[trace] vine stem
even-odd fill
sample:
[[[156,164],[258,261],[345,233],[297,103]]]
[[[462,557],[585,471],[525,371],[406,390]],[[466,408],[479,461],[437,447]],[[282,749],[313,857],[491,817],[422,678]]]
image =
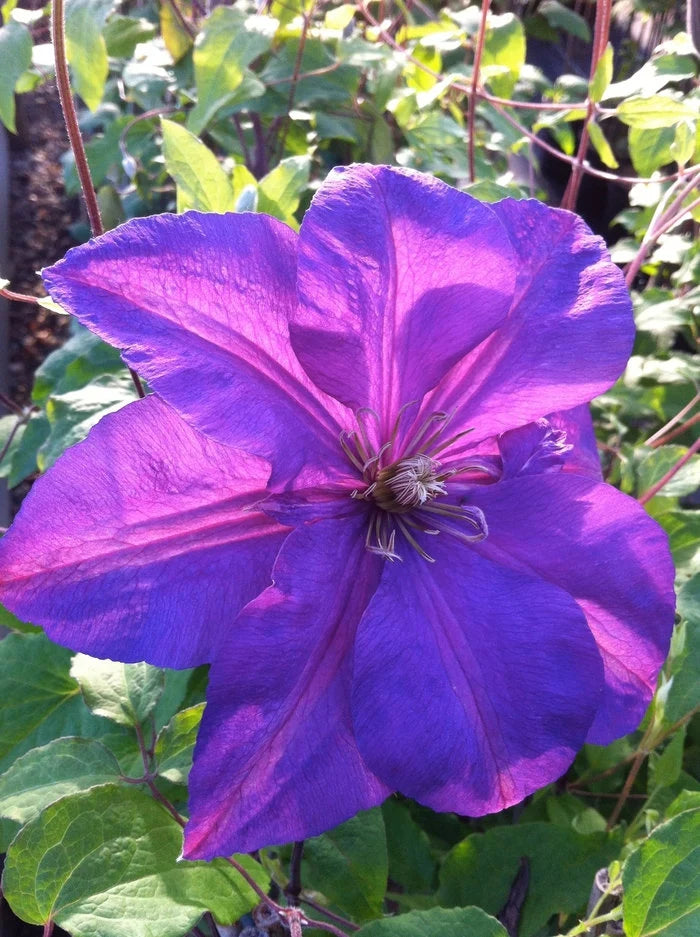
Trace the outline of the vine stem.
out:
[[[655,447],[662,444],[671,429],[691,411],[700,400],[700,393],[697,393],[681,410],[657,431],[653,435],[648,438],[644,444],[651,447]],[[692,419],[696,420],[697,416]]]
[[[62,112],[70,144],[75,160],[77,173],[80,183],[93,236],[98,236],[104,233],[103,225],[96,193],[92,180],[71,89],[66,50],[65,31],[65,0],[53,0],[51,18],[56,80]],[[129,371],[137,393],[140,398],[145,397],[145,392],[139,377],[131,367]]]
[[[278,154],[278,160],[282,158],[291,119],[290,115],[295,99],[307,37],[317,0],[314,0],[309,10],[302,13],[303,23],[293,70],[287,103],[286,118],[282,127],[277,148]]]
[[[667,433],[667,434],[651,444],[651,448],[657,448],[671,441],[684,433],[693,426],[700,422],[700,412],[684,422],[679,426]]]
[[[51,918],[45,922],[43,928],[43,932],[42,937],[49,937],[53,934],[54,928],[54,922]]]
[[[584,170],[583,166],[589,143],[589,125],[594,116],[596,106],[589,93],[585,116],[578,148],[572,170],[561,204],[562,208],[575,211],[577,201]],[[606,48],[609,36],[612,5],[611,0],[598,0],[596,7],[593,48],[592,50],[589,83],[593,80],[599,62]]]
[[[582,934],[602,924],[620,920],[622,916],[622,907],[620,906],[605,914],[596,917],[587,919],[566,933],[565,937],[577,937],[577,935]]]
[[[52,31],[56,79],[60,101],[70,145],[74,155],[78,175],[93,236],[100,236],[104,231],[96,194],[91,177],[70,85],[65,38],[65,0],[53,0],[52,9]]]
[[[468,100],[468,155],[470,182],[474,183],[476,178],[475,163],[475,138],[474,140],[476,106],[478,98],[480,69],[485,41],[486,26],[490,5],[490,0],[482,0],[482,6],[480,22],[475,49],[474,56],[471,90]]]
[[[638,773],[644,762],[648,753],[644,750],[639,749],[633,761],[622,790],[614,807],[606,825],[606,831],[610,831],[615,825],[626,802]]]
[[[680,457],[677,461],[660,480],[637,499],[639,503],[643,505],[653,498],[666,485],[700,448],[700,437],[690,447],[684,455]]]
[[[558,150],[539,137],[506,111],[506,107],[525,107],[529,109],[556,109],[568,110],[585,107],[587,102],[581,104],[569,102],[563,105],[554,105],[547,103],[522,102],[496,97],[480,89],[477,93],[480,98],[492,105],[497,112],[525,137],[537,146],[559,160],[572,166],[576,165],[576,158]],[[365,0],[357,0],[357,8],[370,26],[376,30],[379,37],[390,47],[406,56],[407,60],[425,73],[438,80],[444,77],[441,73],[437,72],[414,57],[389,34],[382,27],[380,23],[367,8]],[[631,185],[647,182],[664,182],[678,179],[682,173],[674,173],[654,178],[649,177],[625,176],[597,169],[584,160],[581,165],[584,173],[618,184]],[[455,80],[451,87],[467,95],[471,95],[472,91],[471,87]]]
[[[0,287],[0,296],[10,301],[30,304],[35,305],[39,305],[39,298],[28,294],[23,294],[14,292],[3,287]]]

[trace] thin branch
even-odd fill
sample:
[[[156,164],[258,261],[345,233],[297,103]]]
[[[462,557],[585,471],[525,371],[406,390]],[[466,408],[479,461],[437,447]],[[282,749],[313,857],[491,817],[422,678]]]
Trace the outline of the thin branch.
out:
[[[290,873],[288,885],[285,889],[285,895],[290,906],[298,907],[299,901],[299,897],[302,891],[301,872],[301,862],[303,854],[304,844],[304,840],[294,842],[290,863]]]
[[[569,110],[587,106],[587,102],[582,103],[550,104],[538,104],[499,98],[480,89],[477,96],[493,106],[495,110],[524,136],[536,145],[561,161],[574,167],[576,159],[567,155],[548,144],[507,112],[506,107],[521,107],[536,110],[542,109]],[[357,7],[365,19],[377,32],[379,37],[394,50],[404,54],[409,61],[424,72],[439,80],[445,77],[441,73],[437,72],[414,57],[389,34],[382,27],[380,23],[367,9],[366,0],[358,0]],[[597,169],[584,160],[581,165],[584,173],[618,184],[631,185],[647,182],[664,182],[678,179],[682,171],[662,176],[647,177],[631,176],[623,176]],[[470,86],[454,81],[451,86],[467,95],[473,93]]]
[[[92,180],[76,112],[75,104],[71,91],[65,40],[65,7],[64,0],[53,0],[52,11],[52,36],[53,40],[56,81],[65,124],[79,179],[93,236],[98,236],[104,233],[97,197]],[[139,377],[133,369],[128,369],[139,397],[145,397],[145,392]]]
[[[297,86],[301,72],[301,66],[308,33],[311,23],[311,18],[315,9],[316,0],[314,0],[309,10],[303,13],[303,23],[298,46],[287,103],[287,109],[286,118],[283,123],[277,146],[278,159],[281,159],[284,153],[284,147],[291,119],[291,111],[293,107]]]
[[[178,22],[193,41],[197,33],[192,24],[188,22],[175,0],[165,0],[165,4],[170,8]]]
[[[22,294],[0,287],[0,296],[10,301],[35,305],[39,305],[39,298],[28,294]]]
[[[468,100],[468,154],[470,182],[474,183],[476,178],[475,165],[475,114],[479,88],[479,76],[485,40],[486,24],[490,6],[490,0],[482,0],[482,8],[474,55],[471,91]]]
[[[647,752],[643,751],[638,751],[635,757],[622,790],[610,816],[605,829],[609,832],[615,825],[626,802],[639,771],[647,756]]]
[[[594,116],[595,110],[595,104],[589,96],[578,148],[570,177],[560,206],[571,211],[575,211],[580,187],[584,171],[583,166],[589,143],[589,125]],[[592,50],[589,83],[593,81],[599,62],[606,48],[609,36],[612,5],[611,0],[598,0],[596,7],[593,48]]]
[[[677,473],[692,457],[700,448],[700,437],[691,446],[684,455],[680,457],[677,461],[660,480],[637,499],[640,504],[644,504],[651,500],[658,492],[662,490]]]
[[[354,932],[360,930],[360,926],[331,911],[315,901],[306,897],[302,896],[300,900],[304,904],[308,905],[318,912],[323,914],[346,929]]]
[[[652,448],[656,448],[666,444],[684,433],[693,426],[700,422],[700,413],[698,413],[656,441],[651,446]]]
[[[23,415],[24,411],[22,407],[14,402],[4,393],[0,392],[0,403],[9,411],[19,416]]]
[[[673,427],[689,413],[700,400],[700,393],[696,393],[696,395],[673,417],[657,431],[645,441],[644,445],[654,447],[661,444],[661,441],[672,427]]]
[[[27,417],[23,415],[17,417],[17,419],[11,430],[5,443],[0,451],[0,463],[2,463],[10,448],[15,437],[21,426],[25,425],[27,421]]]
[[[60,101],[70,145],[74,155],[77,171],[93,235],[98,236],[104,231],[95,190],[92,181],[71,90],[65,42],[65,11],[64,0],[54,0],[52,8],[52,30],[56,78]]]

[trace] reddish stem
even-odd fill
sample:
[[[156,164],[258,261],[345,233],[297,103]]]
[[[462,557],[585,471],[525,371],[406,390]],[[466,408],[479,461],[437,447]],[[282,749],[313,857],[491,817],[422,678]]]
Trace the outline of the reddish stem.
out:
[[[53,0],[52,11],[52,33],[57,87],[65,124],[71,148],[75,159],[76,169],[80,183],[93,236],[98,236],[104,233],[97,197],[93,184],[71,91],[65,41],[65,11],[64,0]],[[139,397],[145,397],[145,392],[138,376],[133,369],[128,369]]]
[[[26,294],[17,293],[5,288],[0,288],[0,296],[10,301],[38,305],[39,301],[37,297]]]
[[[637,499],[640,504],[645,504],[663,489],[666,485],[700,448],[700,438],[698,438],[682,457],[681,456],[668,472],[654,485]]]
[[[588,127],[595,113],[595,102],[588,98],[585,116],[578,148],[569,181],[560,206],[571,211],[575,211],[579,191],[584,171],[584,161],[588,149],[589,139]],[[611,12],[612,7],[611,0],[598,0],[596,7],[596,14],[594,30],[594,36],[589,81],[593,80],[599,61],[606,48],[609,36]]]
[[[649,444],[651,448],[657,448],[671,441],[684,433],[693,426],[700,422],[700,413],[698,413],[677,427],[653,442]]]
[[[482,0],[481,18],[475,47],[471,91],[468,100],[468,154],[470,182],[474,183],[476,178],[475,163],[475,114],[479,88],[479,77],[485,39],[486,25],[491,0]]]

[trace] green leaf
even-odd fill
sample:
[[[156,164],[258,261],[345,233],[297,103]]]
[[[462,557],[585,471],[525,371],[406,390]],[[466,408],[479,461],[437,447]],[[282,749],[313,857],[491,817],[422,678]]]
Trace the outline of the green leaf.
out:
[[[162,120],[163,142],[163,150],[166,170],[173,178],[177,185],[177,211],[181,212],[190,209],[221,213],[235,210],[235,200],[231,181],[214,154],[194,135],[182,126],[169,120]]]
[[[197,136],[221,108],[236,103],[244,79],[247,65],[269,49],[277,26],[277,21],[267,16],[247,16],[237,8],[217,7],[204,23],[193,54],[197,97],[197,104],[188,117],[188,127]],[[261,85],[258,93],[262,93],[264,89]],[[245,95],[250,94],[250,85]]]
[[[696,145],[696,123],[686,120],[677,124],[675,128],[675,136],[670,148],[671,153],[678,165],[682,167],[690,161],[695,153]]]
[[[435,908],[427,911],[414,911],[384,920],[371,922],[360,929],[357,933],[357,937],[459,937],[507,937],[506,931],[497,920],[476,907],[454,909]]]
[[[577,13],[556,0],[544,0],[537,6],[537,12],[545,16],[550,26],[557,30],[562,30],[588,43],[591,38],[590,27],[584,18]]]
[[[655,94],[671,82],[683,81],[696,75],[696,67],[694,58],[690,55],[667,54],[653,57],[650,61],[644,64],[641,69],[627,79],[610,85],[604,96],[605,100],[629,97],[635,95],[642,95],[647,96]]]
[[[525,61],[526,46],[523,26],[519,19],[509,12],[501,15],[489,15],[482,58],[482,74],[496,95],[503,97],[510,97]]]
[[[219,923],[231,925],[257,902],[257,896],[225,861],[203,862],[177,861],[182,844],[182,830],[168,812],[146,794],[132,788],[106,785],[56,801],[22,829],[8,850],[3,878],[4,895],[17,915],[29,923],[42,924],[51,919],[76,937],[181,937],[210,909]],[[247,857],[240,857],[243,864],[265,888],[267,883],[260,867]]]
[[[155,747],[155,757],[158,774],[174,783],[186,783],[192,762],[192,755],[204,707],[203,703],[188,708],[176,713],[159,735]]]
[[[647,130],[673,126],[680,121],[688,119],[696,119],[698,115],[697,109],[687,100],[678,100],[672,97],[660,94],[647,97],[637,97],[628,99],[620,103],[616,109],[615,114],[624,123],[630,127]]]
[[[160,10],[160,22],[162,37],[166,47],[175,62],[179,62],[193,45],[193,40],[174,10],[175,5],[179,9],[185,22],[191,21],[192,13],[192,5],[191,0],[173,0],[169,2],[159,4]]]
[[[414,822],[406,805],[395,798],[390,798],[381,806],[385,823],[389,866],[388,867],[389,878],[404,892],[428,892],[434,889],[437,867],[432,855],[427,834]]]
[[[23,72],[30,67],[32,56],[32,39],[29,30],[23,25],[11,19],[8,23],[0,28],[0,60],[2,64],[0,71],[0,120],[12,133],[16,133],[15,116],[15,102],[14,97],[16,84]]]
[[[643,177],[647,177],[674,160],[671,148],[675,139],[675,129],[671,127],[664,127],[653,129],[645,129],[633,127],[629,130],[628,140],[630,155],[635,171]]]
[[[660,514],[655,518],[668,534],[678,577],[683,579],[693,575],[700,570],[700,511],[680,510],[669,510]]]
[[[493,914],[497,914],[507,900],[511,885],[518,871],[521,857],[526,856],[530,863],[530,889],[524,905],[519,937],[532,937],[554,913],[574,913],[585,907],[596,871],[618,855],[620,844],[618,838],[600,833],[581,835],[573,830],[543,822],[534,822],[512,826],[492,828],[485,833],[473,834],[458,844],[448,853],[442,868],[438,901],[444,906],[464,906],[474,904]]]
[[[31,624],[23,622],[2,605],[0,605],[0,628],[3,628],[21,633],[41,633],[41,629]]]
[[[38,451],[37,460],[39,468],[44,471],[70,446],[82,440],[93,426],[104,416],[135,400],[135,390],[129,374],[123,370],[123,373],[102,376],[80,389],[52,396],[46,402],[46,413],[50,426],[49,435]]]
[[[380,916],[387,883],[388,863],[385,830],[381,810],[375,808],[361,813],[327,833],[307,840],[304,849],[303,881],[310,887],[323,893],[329,901],[360,921]]]
[[[603,53],[598,61],[589,89],[589,96],[592,101],[599,102],[603,97],[612,80],[613,70],[613,50],[612,45],[608,43]]]
[[[0,478],[8,478],[12,472],[14,456],[21,449],[21,441],[26,428],[25,417],[21,417],[11,414],[0,418],[0,452],[4,452],[0,465]]]
[[[35,373],[32,400],[39,405],[44,405],[51,394],[61,394],[84,387],[94,378],[104,374],[117,374],[126,372],[118,350],[102,341],[98,336],[81,326],[73,325],[71,337],[60,347],[55,350],[44,360]]]
[[[672,802],[666,810],[666,817],[670,819],[690,809],[700,809],[700,790],[683,790]]]
[[[94,713],[126,726],[134,726],[142,723],[154,709],[164,689],[164,671],[145,663],[126,664],[109,660],[96,659],[84,654],[77,654],[72,661],[70,674],[79,684],[87,705]]]
[[[619,164],[601,127],[595,121],[591,121],[588,126],[590,139],[599,157],[604,165],[610,168],[618,168]]]
[[[642,459],[638,467],[638,484],[639,492],[645,492],[660,480],[679,460],[688,451],[686,447],[675,445],[664,445],[647,453]],[[677,498],[690,494],[700,487],[700,456],[694,456],[681,467],[659,492],[658,496]]]
[[[63,736],[97,737],[110,730],[110,723],[93,715],[84,704],[78,684],[69,675],[71,652],[52,643],[42,634],[9,634],[0,643],[0,722],[4,728],[0,735],[0,770],[5,771],[21,754]]]
[[[134,52],[136,45],[153,38],[155,34],[155,25],[144,18],[136,18],[117,14],[112,16],[104,28],[102,34],[105,41],[108,56],[119,58],[130,58]],[[164,8],[169,9],[169,5],[164,4]]]
[[[700,685],[698,681],[700,670],[700,613],[698,609],[700,589],[700,574],[697,574],[683,585],[678,594],[678,609],[684,619],[676,629],[672,645],[674,653],[670,672],[671,682],[664,706],[664,715],[667,722],[673,723],[684,717],[700,704]]]
[[[623,919],[627,937],[694,937],[700,932],[700,890],[698,886],[698,859],[700,855],[700,809],[685,812],[657,828],[647,840],[628,858],[623,870]]]
[[[0,815],[22,823],[26,822],[51,803],[66,795],[86,790],[97,785],[116,782],[121,773],[119,765],[113,754],[98,741],[91,739],[69,737],[56,739],[44,746],[31,750],[17,760],[0,778]]]
[[[258,189],[258,210],[272,215],[296,227],[293,216],[299,205],[301,196],[308,187],[311,164],[310,156],[296,156],[284,159],[259,182]]]
[[[90,110],[95,111],[101,102],[108,73],[108,60],[106,44],[102,32],[108,14],[112,7],[112,0],[67,0],[65,25],[66,33],[66,53],[73,72],[73,82],[74,88]]]
[[[686,732],[684,726],[675,733],[662,752],[655,751],[650,754],[649,761],[648,790],[651,795],[657,788],[672,786],[677,783],[682,771],[684,751],[684,745]]]

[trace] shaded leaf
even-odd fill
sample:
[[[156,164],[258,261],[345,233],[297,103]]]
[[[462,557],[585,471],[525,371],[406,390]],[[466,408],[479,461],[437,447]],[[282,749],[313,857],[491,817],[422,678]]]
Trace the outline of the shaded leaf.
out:
[[[380,915],[387,883],[388,863],[385,830],[381,810],[376,808],[363,812],[330,831],[305,841],[302,879],[307,886],[323,893],[329,901],[359,920],[366,920]]]
[[[176,713],[159,735],[155,747],[155,757],[158,774],[174,783],[186,783],[192,762],[192,756],[199,726],[204,708],[204,704],[199,704]]]
[[[95,110],[101,102],[108,73],[108,61],[106,44],[102,32],[108,14],[112,7],[112,0],[67,0],[65,25],[66,35],[66,53],[73,72],[73,82],[74,88],[90,110]]]
[[[454,909],[435,908],[427,911],[413,911],[395,917],[369,923],[360,929],[357,937],[444,937],[502,937],[507,937],[505,929],[497,920],[476,907]]]
[[[518,871],[521,857],[526,856],[530,863],[530,889],[523,908],[519,937],[532,937],[554,913],[574,913],[585,907],[596,871],[617,856],[620,844],[618,838],[600,833],[582,835],[570,829],[545,823],[535,822],[513,826],[492,828],[485,833],[473,834],[454,847],[447,856],[441,871],[438,901],[445,906],[463,906],[474,904],[493,914],[498,913],[508,897],[510,886]]]

